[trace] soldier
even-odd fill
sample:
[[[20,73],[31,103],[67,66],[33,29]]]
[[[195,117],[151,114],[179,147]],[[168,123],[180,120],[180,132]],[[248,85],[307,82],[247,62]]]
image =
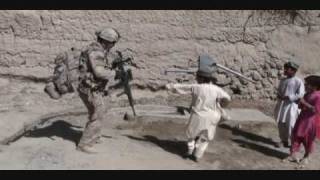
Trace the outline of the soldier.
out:
[[[110,50],[115,44],[119,40],[120,36],[118,32],[114,29],[110,28],[107,28],[103,30],[96,33],[97,37],[97,42],[94,42],[82,51],[80,58],[80,63],[79,67],[80,73],[80,79],[78,88],[78,92],[80,97],[84,103],[88,110],[89,120],[86,125],[81,138],[77,146],[77,150],[87,153],[98,153],[93,147],[96,143],[101,143],[100,135],[101,133],[101,123],[103,116],[104,107],[103,98],[104,93],[106,93],[111,84],[116,82],[112,81],[114,80],[115,72],[111,70],[106,57]]]

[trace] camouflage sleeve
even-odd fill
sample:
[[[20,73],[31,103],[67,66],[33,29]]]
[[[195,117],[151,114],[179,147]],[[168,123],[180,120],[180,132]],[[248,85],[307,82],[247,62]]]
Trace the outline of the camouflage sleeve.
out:
[[[103,52],[99,51],[92,51],[89,55],[89,61],[92,68],[94,74],[97,78],[102,79],[108,80],[112,79],[115,75],[115,71],[110,70],[105,68],[105,57]]]

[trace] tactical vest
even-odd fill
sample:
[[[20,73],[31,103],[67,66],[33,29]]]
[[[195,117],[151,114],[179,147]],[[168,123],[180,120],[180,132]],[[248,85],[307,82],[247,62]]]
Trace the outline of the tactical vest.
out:
[[[79,60],[79,74],[80,72],[79,81],[79,90],[85,93],[90,90],[99,90],[103,91],[105,87],[107,82],[103,80],[101,80],[95,77],[94,73],[89,61],[89,55],[94,51],[99,51],[104,52],[103,48],[99,43],[95,42],[91,44],[82,52],[82,53]],[[97,61],[94,63],[98,66],[105,66],[106,64],[105,60],[101,61]]]

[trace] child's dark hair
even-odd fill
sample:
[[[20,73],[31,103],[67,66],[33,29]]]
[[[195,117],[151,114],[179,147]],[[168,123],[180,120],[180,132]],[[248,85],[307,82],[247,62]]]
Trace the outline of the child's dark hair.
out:
[[[216,84],[217,80],[216,78],[212,77],[208,77],[201,75],[198,73],[197,74],[197,78],[201,78],[201,81],[204,83],[211,83]]]
[[[304,79],[306,83],[314,87],[318,90],[320,90],[320,76],[312,75],[309,76]]]

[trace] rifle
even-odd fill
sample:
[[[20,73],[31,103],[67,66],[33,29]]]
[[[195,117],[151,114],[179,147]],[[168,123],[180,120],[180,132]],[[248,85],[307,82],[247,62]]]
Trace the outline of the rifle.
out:
[[[124,90],[123,92],[117,95],[117,97],[122,96],[120,95],[126,94],[133,112],[133,115],[136,116],[136,114],[134,106],[134,101],[132,95],[131,89],[129,83],[133,78],[132,77],[132,71],[125,65],[132,62],[132,58],[128,58],[124,60],[121,52],[119,51],[117,51],[118,56],[112,63],[112,69],[114,69],[116,70],[116,74],[115,78],[116,80],[118,79],[121,81],[115,86],[123,86]]]

